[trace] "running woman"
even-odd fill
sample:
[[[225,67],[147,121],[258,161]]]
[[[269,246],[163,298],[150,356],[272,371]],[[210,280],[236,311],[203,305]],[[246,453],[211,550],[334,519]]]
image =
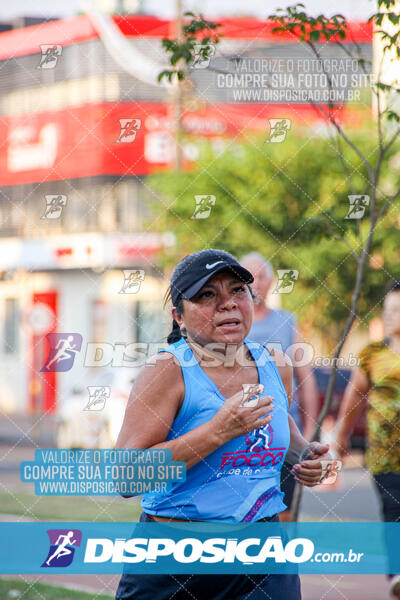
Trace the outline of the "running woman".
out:
[[[200,521],[234,523],[279,520],[277,514],[286,509],[280,487],[280,469],[285,458],[291,457],[296,478],[304,485],[311,487],[321,482],[322,469],[319,457],[327,458],[328,446],[317,443],[307,444],[288,412],[292,394],[292,370],[284,354],[247,339],[253,321],[253,297],[250,286],[253,276],[230,254],[213,248],[186,256],[173,271],[168,298],[172,300],[173,327],[168,339],[169,346],[148,361],[135,382],[117,443],[118,448],[171,449],[173,460],[187,462],[187,481],[175,483],[169,493],[148,493],[143,496],[141,521]],[[301,600],[299,575],[145,575],[123,574],[116,595],[116,600],[283,600]],[[265,393],[254,400],[254,386]],[[298,459],[306,455],[308,460]]]

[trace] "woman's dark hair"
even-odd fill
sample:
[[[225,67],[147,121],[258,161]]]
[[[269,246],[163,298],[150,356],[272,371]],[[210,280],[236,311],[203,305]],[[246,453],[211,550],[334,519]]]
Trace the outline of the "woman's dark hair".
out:
[[[192,253],[192,254],[185,256],[176,266],[171,276],[171,280],[175,279],[185,270],[190,267],[190,264],[193,259],[198,253]],[[168,345],[180,340],[183,336],[179,325],[175,319],[173,318],[172,329],[170,333],[167,338]],[[181,296],[176,303],[175,307],[179,315],[183,314],[183,300]],[[164,303],[164,309],[168,301],[172,301],[171,290],[171,285],[165,296]]]
[[[168,345],[180,340],[185,335],[176,320],[173,318],[172,329],[167,338]],[[194,257],[201,252],[191,254],[183,258],[178,264],[175,268],[173,273],[171,279],[175,278],[183,271],[189,266]],[[183,314],[183,300],[180,296],[175,306],[176,310],[179,315]],[[171,289],[170,287],[165,295],[164,302],[164,308],[169,301],[172,301],[171,293]],[[250,285],[251,284],[246,284],[250,292],[252,298],[255,299],[255,296]]]
[[[400,292],[400,281],[395,279],[392,279],[386,284],[385,289],[385,296],[388,294],[392,292]]]
[[[178,323],[174,318],[173,320],[172,329],[167,338],[168,345],[180,340],[183,337],[182,332]],[[175,307],[179,315],[183,314],[183,300],[184,299],[180,298]],[[169,289],[165,297],[164,304],[164,309],[167,302],[171,299],[171,294]]]

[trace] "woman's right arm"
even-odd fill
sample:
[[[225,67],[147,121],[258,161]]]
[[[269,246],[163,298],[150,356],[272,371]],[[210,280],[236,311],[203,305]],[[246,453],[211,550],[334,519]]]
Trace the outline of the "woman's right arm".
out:
[[[243,407],[243,393],[236,394],[225,402],[222,407],[211,420],[172,440],[166,441],[174,420],[183,401],[185,389],[180,365],[176,364],[173,356],[169,355],[144,366],[133,386],[127,406],[121,430],[115,448],[150,449],[171,449],[173,461],[186,461],[187,470],[231,439],[268,423],[273,415],[264,416],[272,410],[270,397],[260,398],[256,407]]]
[[[370,388],[370,383],[368,377],[360,367],[356,367],[352,374],[350,381],[346,388],[343,401],[341,405],[338,417],[339,429],[336,440],[335,447],[336,451],[341,458],[348,452],[350,435],[358,418],[368,402],[368,392]]]

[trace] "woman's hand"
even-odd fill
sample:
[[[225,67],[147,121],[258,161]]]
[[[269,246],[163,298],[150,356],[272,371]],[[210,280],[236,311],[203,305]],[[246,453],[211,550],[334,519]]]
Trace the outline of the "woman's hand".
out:
[[[313,442],[307,446],[300,457],[300,461],[292,467],[292,472],[297,482],[307,487],[313,487],[320,484],[322,481],[323,468],[320,459],[322,456],[324,460],[332,460],[332,456],[328,452],[329,448],[329,444],[322,444],[317,442]]]
[[[227,400],[210,422],[210,425],[221,441],[222,444],[234,438],[238,437],[255,429],[267,425],[272,419],[273,401],[273,397],[269,396],[259,396],[254,398],[254,396],[263,392],[265,386],[256,384],[247,391],[243,391],[239,392]]]

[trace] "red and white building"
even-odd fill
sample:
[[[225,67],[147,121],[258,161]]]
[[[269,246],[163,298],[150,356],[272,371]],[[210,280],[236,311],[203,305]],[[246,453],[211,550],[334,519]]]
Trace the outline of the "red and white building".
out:
[[[84,348],[76,358],[73,369],[66,373],[40,373],[47,354],[45,335],[50,332],[80,332],[84,342],[105,341],[109,343],[162,340],[167,326],[162,311],[162,297],[165,287],[159,256],[174,242],[172,233],[158,234],[152,229],[151,204],[158,201],[146,183],[146,176],[157,170],[170,168],[174,158],[173,123],[168,92],[162,85],[137,78],[114,58],[88,15],[0,33],[0,331],[0,409],[11,412],[54,411],[73,385],[85,379]],[[293,38],[273,35],[271,25],[254,19],[223,20],[222,39],[211,62],[217,69],[192,69],[192,101],[183,105],[182,126],[185,134],[184,159],[188,163],[197,159],[205,135],[217,149],[248,131],[268,132],[268,118],[290,118],[301,127],[314,127],[319,117],[309,103],[286,103],[233,97],[229,86],[217,85],[217,71],[233,71],[237,56],[268,61],[284,60],[294,56],[307,58],[307,52]],[[159,41],[171,33],[171,22],[148,16],[115,17],[113,21],[135,52],[162,65],[166,61]],[[358,43],[366,59],[372,58],[372,29],[366,23],[352,23],[346,43]],[[139,294],[120,294],[124,269],[143,269],[146,275]],[[45,218],[47,197],[60,197],[63,204],[58,218]],[[363,109],[353,106],[338,107],[342,120],[363,120]],[[41,68],[42,46],[56,48],[55,68]],[[120,139],[122,126],[134,118],[136,127],[129,144]],[[338,51],[334,44],[325,44],[321,51],[332,59]]]

